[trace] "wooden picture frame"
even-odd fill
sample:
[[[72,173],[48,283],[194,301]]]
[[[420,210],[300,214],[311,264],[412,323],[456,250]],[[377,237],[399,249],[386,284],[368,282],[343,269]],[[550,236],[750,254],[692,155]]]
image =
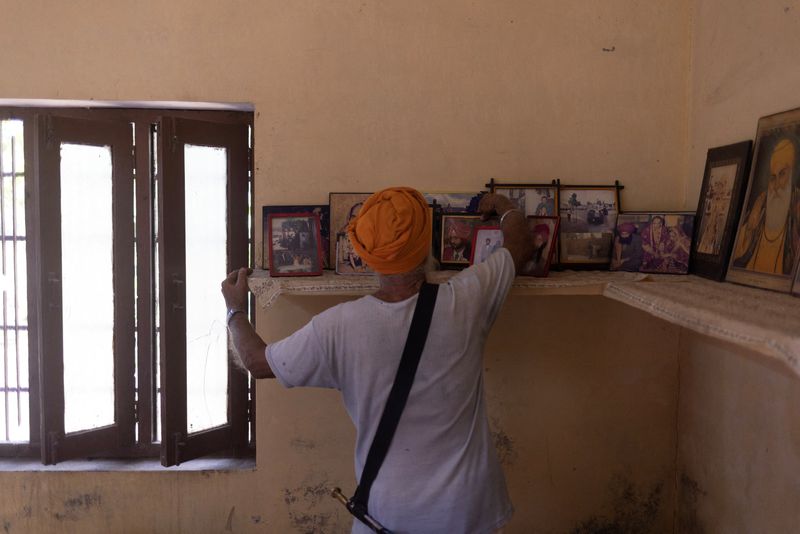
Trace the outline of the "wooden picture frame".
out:
[[[749,175],[751,159],[752,141],[748,140],[734,144],[708,149],[702,185],[695,218],[695,232],[692,242],[692,256],[690,266],[690,273],[718,281],[723,281],[729,262],[736,229],[744,198],[746,179]]]
[[[519,276],[547,277],[553,259],[558,246],[558,235],[560,221],[560,217],[556,216],[527,216],[528,226],[532,234],[534,242],[534,251],[532,257],[520,268]]]
[[[621,211],[620,190],[624,187],[617,182],[612,185],[559,185],[559,215],[561,219],[559,234],[559,263],[561,267],[603,269],[608,267],[611,259],[611,250],[617,215]]]
[[[790,292],[796,275],[800,253],[800,108],[759,118],[749,179],[726,276],[726,281],[783,292]]]
[[[262,268],[268,270],[270,265],[269,258],[269,250],[270,234],[268,224],[268,218],[270,214],[290,213],[307,214],[318,214],[320,221],[321,245],[323,248],[323,269],[333,269],[333,264],[331,263],[330,250],[330,210],[328,205],[266,205],[262,207]]]
[[[478,205],[482,192],[460,192],[421,192],[426,201],[436,212],[445,213],[469,213],[473,214],[477,213]]]
[[[469,266],[472,252],[472,240],[474,228],[482,223],[480,215],[464,214],[441,214],[439,218],[440,233],[438,247],[440,265],[445,269],[460,269]]]
[[[526,216],[559,216],[559,184],[555,179],[550,183],[501,183],[492,178],[486,186],[493,193],[508,197]]]
[[[317,276],[322,274],[322,259],[323,251],[321,245],[320,223],[318,214],[298,213],[280,213],[268,215],[268,226],[270,238],[269,245],[269,265],[270,275],[274,277],[287,276]]]
[[[471,241],[471,252],[469,264],[473,265],[485,262],[492,253],[503,246],[503,235],[501,227],[496,225],[487,226],[481,225],[473,228],[473,235]]]
[[[347,228],[350,222],[357,214],[363,204],[372,193],[357,193],[333,192],[329,195],[329,203],[331,227],[330,248],[329,252],[331,260],[335,262],[335,270],[337,274],[375,274],[358,255],[354,250],[347,234]]]

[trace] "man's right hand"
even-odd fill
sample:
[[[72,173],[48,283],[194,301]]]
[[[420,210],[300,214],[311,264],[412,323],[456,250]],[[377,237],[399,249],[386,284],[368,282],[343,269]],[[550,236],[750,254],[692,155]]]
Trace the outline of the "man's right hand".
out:
[[[525,262],[531,258],[533,251],[533,239],[524,213],[508,198],[497,194],[487,193],[482,196],[478,206],[478,210],[484,221],[494,216],[501,216],[511,210],[516,210],[506,216],[501,226],[504,241],[503,245],[511,254],[518,274]]]

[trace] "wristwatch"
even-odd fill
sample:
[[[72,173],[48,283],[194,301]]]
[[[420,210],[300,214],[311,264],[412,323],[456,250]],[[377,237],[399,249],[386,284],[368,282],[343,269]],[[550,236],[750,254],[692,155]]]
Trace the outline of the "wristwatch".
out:
[[[238,313],[246,313],[244,310],[238,309],[229,308],[227,311],[226,322],[226,326],[230,327],[230,323],[234,316]]]

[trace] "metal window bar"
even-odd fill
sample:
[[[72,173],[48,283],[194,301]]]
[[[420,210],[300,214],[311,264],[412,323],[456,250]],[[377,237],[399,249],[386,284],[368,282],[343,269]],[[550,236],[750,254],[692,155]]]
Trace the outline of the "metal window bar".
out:
[[[10,172],[5,171],[2,151],[0,149],[0,168],[3,172],[0,176],[0,237],[2,237],[1,256],[3,277],[5,282],[3,288],[3,322],[2,326],[3,346],[3,360],[4,380],[0,391],[3,395],[4,418],[3,441],[11,441],[11,429],[10,396],[16,396],[16,418],[18,427],[22,424],[22,394],[29,394],[29,388],[21,386],[20,355],[20,331],[27,331],[27,325],[19,325],[18,242],[26,242],[26,237],[17,235],[17,178],[24,178],[24,172],[18,172],[17,157],[17,137],[11,137],[10,144],[11,168]],[[10,179],[11,199],[11,234],[7,234],[6,215],[6,179]],[[13,291],[13,324],[9,324],[9,298],[8,291],[9,273]],[[13,356],[15,381],[13,386],[9,383],[9,358]],[[14,339],[14,354],[10,356],[8,344],[10,336]],[[0,139],[2,139],[3,122],[0,120]],[[9,241],[11,245],[10,258],[7,248]]]

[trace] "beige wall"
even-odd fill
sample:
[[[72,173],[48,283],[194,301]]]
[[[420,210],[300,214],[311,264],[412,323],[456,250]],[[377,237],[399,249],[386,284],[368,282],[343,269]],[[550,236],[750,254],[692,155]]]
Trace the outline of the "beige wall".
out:
[[[618,177],[625,186],[624,209],[695,208],[706,148],[753,137],[758,116],[796,107],[799,1],[736,2],[551,0],[494,2],[366,1],[97,2],[78,0],[72,2],[6,1],[0,21],[0,97],[248,102],[255,104],[256,203],[325,203],[329,191],[365,191],[400,182],[430,190],[474,190],[490,179],[603,183]],[[678,349],[676,329],[617,304],[591,297],[518,297],[506,306],[486,357],[490,416],[517,510],[510,532],[583,530],[641,520],[663,533],[671,530],[674,499],[678,360],[681,364],[679,488],[680,522],[694,521],[706,531],[758,531],[756,520],[775,510],[774,532],[798,518],[781,491],[797,500],[800,493],[789,475],[797,470],[797,387],[779,372],[756,365],[748,355],[692,335]],[[274,532],[343,531],[350,520],[321,491],[331,481],[352,489],[352,429],[334,392],[285,391],[268,382],[258,386],[259,464],[257,471],[194,473],[16,473],[0,475],[0,525],[8,532]],[[287,331],[336,299],[281,299],[274,313],[258,315],[271,337]],[[755,427],[769,439],[774,456],[752,440],[735,439]],[[544,325],[552,340],[543,344],[530,325]],[[748,521],[740,509],[750,502],[760,507]]]
[[[796,532],[800,523],[800,486],[797,475],[800,471],[800,382],[780,369],[769,368],[746,352],[696,335],[686,336],[680,351],[680,392],[678,486],[680,508],[679,531],[689,533],[712,532],[740,533],[761,532]],[[687,205],[694,209],[700,190],[707,148],[755,138],[758,117],[799,107],[800,63],[796,53],[800,46],[800,4],[797,0],[760,2],[708,0],[694,2],[693,17],[689,171],[687,183]]]

